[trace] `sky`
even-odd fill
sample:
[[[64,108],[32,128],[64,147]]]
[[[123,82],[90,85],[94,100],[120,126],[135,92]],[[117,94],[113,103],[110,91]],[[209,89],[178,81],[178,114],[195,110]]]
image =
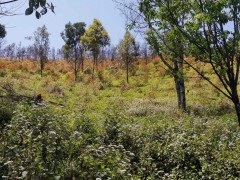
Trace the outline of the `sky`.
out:
[[[27,16],[23,15],[28,4],[28,0],[20,0],[16,3],[11,3],[11,8],[19,8],[14,12],[21,15],[13,16],[5,16],[1,17],[0,23],[6,26],[7,35],[5,38],[8,44],[15,42],[17,44],[22,41],[22,45],[27,45],[33,43],[25,39],[25,37],[33,35],[33,32],[37,30],[37,28],[46,25],[49,33],[50,33],[50,47],[61,48],[64,43],[60,35],[60,34],[64,29],[65,25],[69,22],[73,23],[78,22],[84,22],[87,24],[87,28],[92,23],[94,18],[96,18],[100,20],[105,28],[108,32],[111,39],[111,44],[117,45],[124,35],[125,31],[125,26],[126,22],[125,18],[117,8],[115,3],[111,0],[47,0],[53,3],[55,7],[55,14],[49,11],[46,15],[42,16],[40,19],[36,19],[34,15]]]

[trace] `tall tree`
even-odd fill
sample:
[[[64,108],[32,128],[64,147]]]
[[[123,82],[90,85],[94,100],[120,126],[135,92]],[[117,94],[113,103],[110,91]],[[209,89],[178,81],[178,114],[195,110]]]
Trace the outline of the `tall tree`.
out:
[[[74,23],[73,25],[70,21],[69,23],[65,25],[65,29],[61,34],[62,39],[65,41],[64,50],[65,54],[65,58],[66,56],[68,60],[72,61],[72,58],[73,60],[75,80],[77,79],[77,76],[80,64],[82,65],[82,72],[84,68],[84,50],[83,46],[80,42],[81,39],[85,32],[85,28],[86,24],[82,22]],[[73,55],[73,59],[70,55],[71,54]]]
[[[238,83],[240,68],[240,54],[239,50],[240,38],[239,24],[240,20],[240,16],[239,1],[235,1],[223,0],[219,1],[211,0],[205,1],[201,0],[195,1],[181,1],[173,0],[169,1],[163,0],[141,0],[139,6],[142,12],[147,15],[149,19],[153,20],[157,19],[155,26],[165,24],[167,24],[172,27],[187,40],[192,50],[192,54],[196,60],[210,65],[212,67],[212,71],[221,83],[221,87],[214,83],[211,78],[206,75],[209,72],[201,72],[200,70],[193,66],[192,67],[206,80],[222,94],[233,102],[238,119],[239,125],[240,127],[240,102],[238,92]],[[185,18],[180,24],[178,20],[179,14],[185,14]],[[191,66],[186,60],[185,62]]]
[[[4,50],[5,54],[4,52],[6,58],[7,57],[11,59],[9,60],[14,60],[12,59],[16,57],[16,44],[14,43],[7,45]]]
[[[158,1],[153,1],[149,0],[143,1],[135,1],[128,4],[124,1],[115,1],[125,8],[122,10],[130,11],[130,13],[126,13],[126,15],[131,22],[130,27],[138,30],[145,34],[145,37],[148,43],[161,59],[162,62],[172,75],[174,79],[176,91],[177,95],[178,107],[184,111],[186,111],[186,101],[185,88],[183,68],[184,54],[184,47],[186,42],[182,35],[178,32],[177,28],[175,28],[166,23],[159,22],[159,18],[162,18],[161,10],[155,10],[148,7],[158,6]],[[185,18],[185,13],[179,13],[176,20],[180,25]]]
[[[34,50],[35,52],[36,50],[37,59],[38,59],[40,63],[40,67],[41,77],[43,74],[44,67],[48,59],[50,48],[49,34],[45,25],[42,25],[44,26],[38,28],[34,33],[33,37],[29,37],[27,38],[34,41],[34,46],[33,44]]]
[[[128,84],[129,82],[129,67],[131,63],[132,63],[135,56],[135,40],[134,38],[129,31],[126,31],[125,36],[124,34],[124,39],[120,41],[120,42],[117,48],[118,48],[118,53],[120,57],[120,59],[124,62],[126,70],[126,80]]]
[[[81,43],[83,43],[86,49],[92,52],[93,60],[93,75],[94,77],[94,73],[95,65],[98,71],[98,57],[100,53],[100,49],[110,44],[110,39],[107,32],[104,28],[102,24],[99,20],[95,19],[94,18],[93,24],[89,26],[89,27],[84,35],[81,39]]]
[[[141,50],[141,57],[145,60],[145,64],[147,65],[149,60],[150,50],[149,51],[149,46],[145,41],[142,45]]]

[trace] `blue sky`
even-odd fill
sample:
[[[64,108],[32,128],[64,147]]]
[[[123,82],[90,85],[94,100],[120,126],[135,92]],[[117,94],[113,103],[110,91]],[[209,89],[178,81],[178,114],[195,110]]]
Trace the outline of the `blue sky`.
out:
[[[60,48],[64,43],[60,35],[60,34],[64,29],[65,24],[69,22],[69,21],[73,23],[78,22],[85,22],[88,26],[92,23],[94,18],[96,18],[100,20],[105,28],[108,32],[111,39],[111,43],[115,45],[118,44],[119,40],[124,36],[125,28],[125,19],[121,12],[116,8],[116,4],[110,0],[47,0],[52,3],[56,6],[55,9],[56,15],[50,12],[48,13],[40,19],[36,19],[34,15],[28,16],[23,15],[24,13],[27,6],[27,1],[25,0],[20,0],[22,3],[26,1],[26,3],[16,12],[22,15],[7,17],[5,16],[1,18],[1,23],[5,24],[7,32],[6,41],[7,39],[7,44],[14,42],[18,44],[21,41],[24,46],[31,43],[23,37],[31,36],[36,29],[41,26],[46,25],[50,34],[50,43],[52,47]],[[20,4],[18,3],[10,5],[12,6]]]

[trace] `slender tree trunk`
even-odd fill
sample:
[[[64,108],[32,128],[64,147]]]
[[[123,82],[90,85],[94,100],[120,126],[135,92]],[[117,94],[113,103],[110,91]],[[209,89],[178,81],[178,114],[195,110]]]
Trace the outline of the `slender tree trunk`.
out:
[[[95,69],[94,70],[95,66],[95,60],[96,62],[95,58],[96,59],[94,55],[93,63],[92,74],[92,81],[94,78],[94,71]]]
[[[41,67],[40,70],[41,77],[43,77],[43,72]]]
[[[181,108],[185,113],[186,111],[186,100],[185,87],[184,78],[181,78],[179,81],[180,88],[181,100]]]
[[[98,59],[96,57],[96,71],[98,71]]]
[[[176,89],[177,93],[178,104],[178,108],[184,110],[182,111],[186,112],[186,99],[185,88],[185,84],[183,74],[183,58],[177,58],[175,62],[174,60],[174,72],[173,72],[175,84]]]
[[[77,79],[77,59],[75,57],[74,64],[74,70],[75,82]]]
[[[175,84],[175,86],[177,94],[178,107],[180,110],[181,106],[181,98],[182,100],[181,96],[180,87],[180,83],[178,79],[179,78],[174,78]]]
[[[81,61],[82,65],[82,72],[84,72],[84,61],[83,56]]]
[[[237,116],[239,125],[240,127],[240,104],[238,103],[235,104],[234,102],[235,108],[235,109]]]
[[[129,83],[129,64],[127,60],[126,67],[126,78],[128,85]]]
[[[40,72],[42,78],[43,76],[43,61],[44,60],[40,59]]]
[[[77,49],[75,46],[74,51],[75,55],[74,66],[74,71],[75,79],[75,83],[77,81],[78,67],[78,61],[77,63],[78,59],[78,56]]]
[[[181,58],[179,58],[178,67],[179,65],[179,75],[180,73],[179,78],[180,93],[181,95],[181,107],[184,112],[186,112],[186,97],[185,88],[185,84],[183,72],[183,53]]]
[[[236,84],[235,88],[232,89],[232,100],[234,104],[236,113],[237,115],[239,125],[240,127],[240,103],[237,89],[237,85]]]

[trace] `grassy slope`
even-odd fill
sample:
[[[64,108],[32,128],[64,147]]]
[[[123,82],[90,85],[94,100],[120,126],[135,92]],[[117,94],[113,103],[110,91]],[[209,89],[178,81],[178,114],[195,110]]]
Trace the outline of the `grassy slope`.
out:
[[[112,63],[108,62],[100,66],[100,75],[96,75],[95,79],[93,82],[90,74],[80,74],[80,81],[75,83],[70,65],[63,61],[51,62],[45,66],[44,77],[40,78],[37,62],[26,61],[20,62],[0,61],[0,79],[1,83],[9,83],[13,85],[15,90],[19,93],[31,96],[41,93],[44,99],[64,103],[66,107],[78,111],[84,109],[89,113],[100,115],[102,111],[106,110],[119,103],[116,108],[128,111],[130,115],[145,116],[149,114],[158,114],[167,113],[170,117],[172,113],[176,113],[181,114],[181,112],[177,112],[177,106],[175,89],[173,79],[162,67],[161,63],[156,59],[146,66],[144,62],[140,62],[135,65],[135,69],[130,79],[130,84],[126,84],[125,79],[125,72]],[[189,112],[198,115],[216,116],[220,115],[220,118],[230,118],[235,120],[234,112],[230,102],[206,82],[200,78],[193,70],[189,69],[186,75],[186,89],[187,103]],[[86,62],[85,69],[91,66],[90,62]],[[150,113],[148,111],[144,112],[144,108],[152,108]],[[217,83],[217,80],[213,80]]]
[[[166,177],[168,179],[179,179],[181,176],[190,178],[192,176],[188,172],[194,173],[197,168],[194,178],[204,176],[213,178],[222,177],[228,177],[228,174],[236,175],[240,168],[239,155],[240,149],[239,136],[239,132],[234,110],[230,102],[200,78],[190,69],[186,74],[186,93],[187,97],[188,113],[183,113],[177,109],[177,105],[176,96],[173,79],[161,66],[159,60],[155,59],[146,66],[143,62],[136,63],[135,68],[130,78],[130,84],[126,84],[124,71],[119,68],[110,62],[105,62],[105,65],[99,67],[99,73],[93,82],[90,74],[84,74],[80,73],[80,80],[74,83],[74,77],[70,66],[63,61],[51,61],[46,67],[44,73],[44,77],[41,78],[38,71],[38,67],[36,62],[25,61],[21,62],[0,61],[0,85],[11,84],[17,93],[32,96],[41,93],[44,99],[64,104],[66,108],[56,108],[56,111],[66,111],[74,127],[79,122],[73,117],[81,115],[87,116],[93,123],[99,137],[107,138],[113,144],[116,140],[110,138],[114,128],[117,128],[118,135],[116,141],[126,149],[134,153],[138,163],[136,167],[132,166],[131,174],[137,173],[136,177],[146,178],[157,177]],[[150,169],[156,166],[168,169],[163,169],[164,173],[158,169]],[[85,69],[91,66],[90,62],[86,62]],[[200,161],[202,174],[200,174],[198,165]],[[175,174],[179,174],[176,178],[171,176]],[[181,168],[190,168],[187,170]]]

